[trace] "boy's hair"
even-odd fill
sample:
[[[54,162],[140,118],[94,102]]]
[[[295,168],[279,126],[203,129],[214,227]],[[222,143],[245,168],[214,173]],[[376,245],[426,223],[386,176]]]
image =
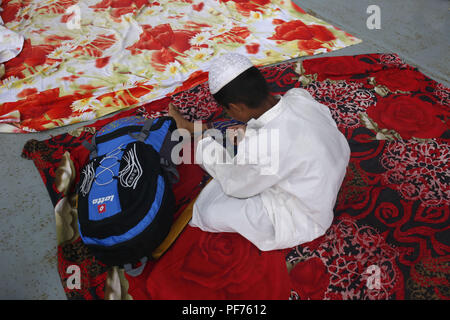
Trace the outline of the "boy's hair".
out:
[[[269,89],[266,80],[257,67],[251,67],[238,76],[226,85],[215,94],[213,96],[218,103],[228,109],[229,103],[243,103],[250,108],[258,108],[269,95]]]

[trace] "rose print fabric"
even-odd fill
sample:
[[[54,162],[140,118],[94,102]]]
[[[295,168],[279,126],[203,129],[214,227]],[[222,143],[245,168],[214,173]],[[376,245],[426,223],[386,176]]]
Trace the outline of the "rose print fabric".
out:
[[[284,259],[285,254],[282,250],[276,251],[261,252],[251,243],[236,233],[212,233],[204,232],[197,228],[187,226],[184,232],[164,258],[157,262],[147,279],[147,298],[154,300],[180,299],[199,300],[213,300],[264,299],[286,299],[289,295],[291,289],[289,276]],[[181,252],[185,253],[182,257],[178,256]]]
[[[450,226],[450,89],[434,81],[403,62],[396,54],[368,54],[353,56],[309,59],[298,63],[287,63],[261,68],[273,94],[282,94],[294,87],[305,88],[317,100],[328,107],[341,132],[345,135],[351,148],[351,159],[337,199],[333,224],[321,238],[285,251],[262,252],[237,234],[207,233],[188,226],[169,251],[154,263],[148,264],[140,276],[123,275],[124,292],[134,299],[423,299],[449,299]],[[33,160],[41,175],[55,207],[56,216],[62,215],[64,200],[71,196],[57,190],[61,160],[68,151],[77,171],[85,163],[88,151],[80,147],[82,141],[91,138],[98,128],[119,117],[135,114],[151,118],[167,114],[167,104],[172,101],[188,119],[227,122],[208,90],[206,83],[196,87],[98,122],[93,125],[43,141],[32,140],[24,147],[24,156]],[[58,270],[69,299],[105,299],[109,271],[91,256],[74,231],[58,244]],[[181,165],[179,169],[181,178],[174,191],[179,212],[198,195],[208,178],[198,165]],[[81,266],[83,282],[80,290],[67,288],[67,267],[73,264]]]
[[[308,14],[289,0],[255,0],[251,1],[229,0],[172,0],[164,1],[142,0],[5,0],[2,5],[2,17],[7,27],[22,34],[25,38],[22,52],[19,56],[5,64],[5,74],[0,80],[0,132],[35,132],[97,118],[125,108],[133,108],[193,87],[207,80],[208,63],[214,58],[226,52],[237,52],[247,55],[253,63],[260,66],[279,62],[307,55],[312,55],[335,50],[360,42],[357,38]]]

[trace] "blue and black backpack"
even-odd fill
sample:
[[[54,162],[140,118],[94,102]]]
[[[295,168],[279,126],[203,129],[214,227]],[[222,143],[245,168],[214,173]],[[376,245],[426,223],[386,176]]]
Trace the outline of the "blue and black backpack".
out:
[[[149,257],[154,249],[158,247],[167,235],[173,222],[175,207],[175,201],[171,185],[178,179],[176,168],[171,159],[171,150],[177,142],[171,141],[171,134],[176,128],[176,124],[172,117],[163,117],[155,119],[148,119],[141,117],[127,117],[109,123],[97,132],[90,143],[86,141],[83,145],[90,150],[90,159],[81,171],[79,182],[77,186],[79,231],[81,239],[95,257],[106,265],[119,266],[138,263],[142,258]]]

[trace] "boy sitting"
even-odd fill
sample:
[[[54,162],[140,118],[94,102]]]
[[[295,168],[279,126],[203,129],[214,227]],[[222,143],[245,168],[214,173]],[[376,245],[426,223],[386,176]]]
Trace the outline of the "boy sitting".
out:
[[[316,239],[326,232],[333,220],[333,210],[338,192],[345,175],[350,155],[350,149],[346,139],[338,129],[327,107],[315,101],[306,90],[297,88],[291,89],[281,99],[271,95],[266,82],[259,70],[245,56],[232,53],[221,56],[212,62],[209,73],[209,88],[215,99],[231,117],[246,124],[242,141],[238,145],[237,154],[233,156],[226,152],[222,144],[208,135],[199,141],[196,150],[196,157],[204,160],[201,165],[214,179],[204,188],[196,200],[190,225],[209,232],[235,232],[242,235],[263,251],[288,248]],[[188,121],[171,105],[168,113],[176,120],[178,127],[193,131],[193,123]],[[228,161],[221,161],[224,153]],[[268,141],[267,136],[277,137]]]

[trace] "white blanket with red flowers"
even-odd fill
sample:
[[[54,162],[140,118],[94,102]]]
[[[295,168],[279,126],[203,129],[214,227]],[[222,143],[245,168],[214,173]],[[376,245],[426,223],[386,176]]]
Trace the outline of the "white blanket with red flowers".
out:
[[[307,55],[312,55],[339,49],[361,41],[337,28],[308,14],[291,1],[275,0],[255,0],[251,1],[231,0],[171,0],[165,1],[135,0],[7,0],[2,3],[3,12],[1,16],[8,28],[23,35],[26,39],[21,54],[5,64],[5,74],[0,80],[0,132],[33,132],[94,119],[119,110],[138,106],[192,87],[206,80],[210,60],[226,52],[236,52],[248,55],[255,65],[268,65]]]

